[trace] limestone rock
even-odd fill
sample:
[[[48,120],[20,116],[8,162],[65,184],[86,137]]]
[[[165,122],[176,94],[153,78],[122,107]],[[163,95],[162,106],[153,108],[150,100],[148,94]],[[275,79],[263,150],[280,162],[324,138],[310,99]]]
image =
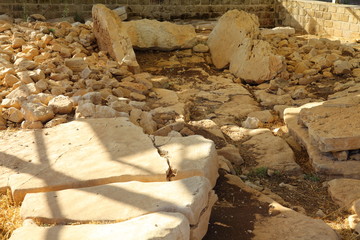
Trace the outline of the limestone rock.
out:
[[[144,20],[140,20],[125,22],[123,23],[134,47],[142,49],[153,49],[164,50],[168,51],[176,49],[192,48],[197,42],[195,28],[191,25],[178,25],[173,23],[167,22],[161,22],[154,20],[142,19]]]
[[[244,162],[244,161],[239,152],[239,149],[235,146],[230,144],[218,150],[217,151],[218,155],[225,157],[228,160],[236,166],[239,166],[243,164]]]
[[[204,177],[196,176],[180,180],[168,182],[141,182],[135,181],[120,183],[115,183],[92,187],[76,189],[72,189],[43,193],[30,193],[26,195],[21,207],[21,215],[23,219],[31,218],[36,219],[42,222],[57,223],[95,221],[123,221],[156,212],[177,212],[183,214],[188,220],[191,225],[199,224],[201,213],[208,204],[211,189],[210,182]],[[54,208],[59,208],[63,210],[54,212]],[[53,199],[49,202],[47,199]]]
[[[207,43],[209,47],[212,58],[213,64],[218,68],[223,68],[227,66],[230,62],[233,55],[237,50],[242,43],[245,38],[257,37],[259,30],[259,23],[258,19],[255,15],[247,13],[243,11],[235,10],[231,10],[226,13],[221,17],[213,30],[210,35]]]
[[[254,136],[249,140],[243,143],[244,147],[245,146],[251,147],[251,151],[254,155],[255,160],[258,164],[257,167],[265,167],[283,172],[297,174],[301,172],[301,168],[296,164],[294,154],[292,150],[286,142],[280,137],[275,136],[269,131],[264,132],[266,133],[261,133]]]
[[[88,65],[84,59],[79,57],[75,58],[65,59],[65,65],[71,69],[72,71],[77,72],[82,72],[86,67],[87,69]]]
[[[169,167],[166,160],[159,155],[157,150],[148,136],[144,134],[142,129],[130,123],[127,118],[98,119],[84,119],[63,124],[41,131],[18,131],[15,136],[10,133],[3,135],[1,139],[0,149],[2,162],[0,169],[0,188],[10,186],[16,202],[21,202],[26,193],[92,186],[102,184],[135,180],[142,181],[166,181],[166,173]],[[39,143],[44,147],[39,150]]]
[[[249,83],[255,83],[259,84],[265,81],[273,79],[283,68],[283,58],[280,56],[274,54],[269,43],[264,41],[258,40],[253,40],[249,38],[245,38],[240,45],[235,51],[230,59],[230,72],[239,77],[243,79]]]
[[[300,111],[299,117],[299,121],[308,128],[309,135],[313,143],[323,152],[333,152],[356,149],[360,149],[360,125],[357,120],[360,115],[360,111],[357,106],[360,102],[360,97],[346,97],[325,102],[321,105],[310,108],[305,108]]]
[[[120,235],[122,239],[131,240],[147,240],[156,239],[171,240],[175,239],[180,240],[190,240],[190,230],[189,223],[186,217],[179,213],[159,212],[157,213],[152,213],[119,223],[105,224],[84,224],[75,226],[67,225],[63,225],[48,227],[28,226],[24,226],[16,230],[12,235],[11,240],[20,240],[24,239],[33,240],[48,240],[52,239],[63,240],[73,239],[82,240],[95,240],[100,238],[104,240],[118,240]]]
[[[48,106],[52,107],[55,114],[57,113],[60,114],[65,114],[70,113],[73,109],[74,104],[73,103],[69,97],[61,95],[60,95],[53,98],[49,101]]]
[[[157,125],[155,121],[153,120],[152,115],[151,113],[143,111],[140,116],[140,123],[139,121],[140,126],[144,129],[144,132],[148,134],[153,134],[157,129]]]
[[[274,54],[268,42],[257,40],[253,40],[259,35],[259,23],[256,16],[237,10],[231,10],[224,14],[219,20],[216,26],[209,36],[208,43],[213,63],[218,68],[223,68],[230,64],[230,72],[250,83],[261,83],[267,80],[272,80],[283,67],[282,58]]]
[[[335,179],[328,182],[328,187],[329,185],[328,191],[333,200],[340,206],[349,209],[353,208],[354,204],[356,200],[360,199],[360,180],[354,179]]]
[[[23,97],[27,97],[33,94],[36,94],[40,92],[40,90],[36,87],[35,83],[28,83],[30,84],[22,85],[20,86],[8,94],[6,97],[10,99]]]
[[[20,122],[24,119],[24,115],[19,109],[12,107],[11,107],[7,109],[3,112],[3,117],[13,122],[19,123]]]
[[[338,60],[334,62],[334,68],[333,73],[336,74],[340,75],[341,74],[350,74],[351,72],[352,65],[347,61],[339,60]]]
[[[11,74],[6,74],[3,80],[4,84],[9,87],[11,87],[19,81],[19,80],[15,75]]]
[[[279,34],[291,35],[295,34],[295,29],[291,27],[274,27],[276,28],[268,29],[261,29],[260,33],[263,37],[266,36],[270,35]]]
[[[125,64],[136,69],[140,68],[136,60],[135,54],[132,48],[131,40],[126,32],[120,19],[115,13],[103,5],[101,4],[94,5],[92,10],[93,24],[93,31],[96,38],[98,42],[99,48],[103,51],[109,52],[110,56],[115,60],[121,64]]]
[[[269,110],[266,110],[262,111],[255,111],[249,114],[248,113],[248,117],[254,117],[258,119],[263,123],[270,123],[274,121],[274,117]]]
[[[261,127],[262,123],[261,122],[257,117],[247,117],[245,121],[242,122],[242,127],[250,129],[256,129],[260,127]]]
[[[211,139],[215,143],[218,148],[220,147],[224,147],[226,145],[226,141],[224,136],[221,130],[217,124],[213,121],[209,119],[203,119],[205,120],[195,121],[190,121],[186,126],[196,134],[204,136],[206,138]]]
[[[207,45],[203,44],[198,44],[194,46],[193,49],[194,52],[205,53],[209,51],[209,47]]]
[[[195,136],[181,137],[155,137],[154,143],[162,154],[168,159],[170,168],[172,169],[173,176],[169,177],[174,180],[179,179],[188,178],[192,176],[205,176],[210,182],[212,187],[215,186],[218,175],[218,168],[217,155],[214,143],[210,140],[203,138],[202,136],[194,135]]]
[[[32,122],[41,121],[41,122],[45,122],[53,118],[54,117],[54,113],[51,107],[49,107],[40,103],[38,103],[26,102],[21,105],[25,120]]]
[[[310,108],[321,105],[323,103],[310,103],[302,106],[298,108],[289,108],[285,109],[284,114],[284,120],[286,124],[290,134],[301,144],[305,147],[309,156],[310,161],[316,172],[323,174],[337,176],[341,176],[353,178],[358,178],[359,173],[360,169],[360,161],[338,161],[331,155],[327,154],[323,154],[313,142],[310,137],[307,128],[298,123],[299,113],[304,108]]]
[[[43,125],[41,121],[37,121],[33,122],[25,120],[25,122],[24,120],[21,124],[21,128],[26,129],[39,129],[43,128]]]
[[[75,116],[77,118],[83,118],[81,117],[88,118],[90,117],[95,118],[109,118],[120,117],[121,113],[117,111],[110,107],[106,106],[97,105],[87,102],[89,103],[83,103],[79,105],[76,109]]]

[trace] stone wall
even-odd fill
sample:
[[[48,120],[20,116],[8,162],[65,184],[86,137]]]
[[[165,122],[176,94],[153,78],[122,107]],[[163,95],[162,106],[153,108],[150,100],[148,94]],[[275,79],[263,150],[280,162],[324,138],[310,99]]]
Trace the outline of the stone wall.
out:
[[[360,39],[360,5],[352,5],[334,4],[325,2],[302,0],[277,0],[276,7],[276,19],[277,25],[291,26],[295,28],[299,31],[303,31],[305,33],[315,34],[326,37],[331,36],[348,39]]]
[[[275,25],[275,0],[0,0],[0,13],[7,13],[19,18],[25,18],[29,15],[35,13],[39,13],[48,18],[54,18],[72,16],[76,16],[77,20],[89,18],[91,11],[93,3],[102,3],[107,5],[108,7],[113,8],[124,5],[128,6],[129,16],[134,17],[154,18],[159,20],[186,19],[190,19],[215,18],[220,16],[228,10],[233,9],[240,9],[255,14],[259,17],[261,25],[265,27],[271,27]]]

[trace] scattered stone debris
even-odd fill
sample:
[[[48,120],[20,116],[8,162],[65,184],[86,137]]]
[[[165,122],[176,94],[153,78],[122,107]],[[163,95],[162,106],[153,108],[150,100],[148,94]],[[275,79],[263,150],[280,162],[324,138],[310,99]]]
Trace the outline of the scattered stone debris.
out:
[[[247,239],[339,239],[338,235],[324,222],[329,214],[325,207],[317,205],[311,215],[295,201],[289,202],[290,194],[277,195],[277,192],[295,193],[300,191],[303,179],[314,181],[327,180],[329,194],[336,203],[351,213],[347,220],[353,234],[360,233],[360,182],[360,126],[358,121],[360,98],[360,46],[327,39],[296,35],[293,28],[260,29],[256,15],[236,10],[227,11],[217,22],[189,21],[185,25],[146,19],[126,22],[126,8],[118,8],[112,11],[101,4],[93,6],[93,19],[85,23],[49,22],[40,14],[31,14],[27,22],[17,21],[2,15],[0,22],[0,69],[1,107],[0,122],[1,136],[0,193],[10,192],[15,203],[20,205],[24,225],[13,233],[11,240],[24,239],[27,235],[47,237],[43,239],[87,239],[96,231],[107,232],[101,239],[116,239],[120,234],[127,239],[203,239],[219,239],[216,230],[229,239],[233,236],[222,228],[232,216],[242,218],[241,211],[247,209],[244,225],[235,233]],[[236,192],[224,193],[220,186],[226,186]],[[211,212],[223,222],[210,221]],[[231,175],[218,174],[218,169]]]

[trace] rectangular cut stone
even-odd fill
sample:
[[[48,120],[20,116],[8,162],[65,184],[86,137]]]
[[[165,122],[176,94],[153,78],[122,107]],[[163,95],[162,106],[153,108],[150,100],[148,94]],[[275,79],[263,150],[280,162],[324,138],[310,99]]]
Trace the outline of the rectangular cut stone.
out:
[[[288,128],[291,135],[300,143],[305,147],[309,156],[311,163],[317,173],[336,176],[342,176],[352,178],[359,178],[360,166],[360,161],[335,161],[335,158],[330,154],[326,153],[322,153],[312,142],[308,132],[308,129],[302,125],[298,123],[298,118],[300,111],[304,108],[309,108],[318,106],[324,103],[310,103],[302,106],[298,108],[289,108],[285,109],[284,114],[284,120]]]
[[[78,240],[117,240],[121,239],[126,240],[149,240],[153,239],[174,240],[186,240],[190,239],[190,230],[189,223],[186,217],[179,213],[158,212],[142,216],[123,222],[111,224],[87,224],[70,226],[72,225],[63,225],[48,227],[39,227],[34,224],[34,225],[25,226],[18,229],[12,234],[10,240],[63,240],[75,239]]]
[[[319,106],[304,109],[300,111],[299,117],[299,121],[308,127],[308,131],[312,141],[315,143],[322,152],[335,152],[339,151],[360,149],[360,97],[347,97],[328,101]]]
[[[166,160],[159,155],[148,135],[144,134],[141,128],[134,125],[126,118],[119,118],[111,119],[90,119],[74,121],[49,129],[26,131],[10,132],[2,137],[0,147],[1,178],[0,187],[2,188],[10,186],[16,202],[21,202],[25,194],[31,192],[50,191],[91,186],[115,182],[134,181],[166,181],[166,174],[168,167]]]
[[[198,224],[203,209],[208,205],[211,186],[207,178],[197,176],[181,180],[169,182],[158,182],[150,183],[138,182],[116,183],[93,187],[66,190],[42,193],[31,193],[26,195],[21,208],[21,215],[23,219],[35,219],[45,223],[68,223],[75,222],[86,223],[96,221],[124,221],[150,213],[163,211],[168,212],[179,212],[186,216],[190,224],[194,225]]]
[[[194,135],[195,136],[183,137],[155,137],[155,144],[163,155],[168,159],[170,166],[174,172],[174,176],[170,179],[175,180],[186,178],[193,176],[204,176],[210,181],[212,186],[215,186],[218,175],[218,168],[217,153],[215,149],[215,145],[213,141],[206,139],[202,136]]]

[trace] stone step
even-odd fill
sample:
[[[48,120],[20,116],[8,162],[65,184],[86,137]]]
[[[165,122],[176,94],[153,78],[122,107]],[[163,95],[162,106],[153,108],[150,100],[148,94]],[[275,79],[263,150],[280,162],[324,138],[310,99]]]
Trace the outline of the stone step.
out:
[[[123,183],[115,183],[92,187],[41,193],[33,193],[27,194],[21,207],[21,215],[23,219],[38,219],[42,222],[47,223],[62,223],[81,222],[104,221],[123,221],[146,214],[160,211],[179,212],[185,215],[189,220],[190,224],[194,225],[198,223],[201,212],[208,204],[211,187],[209,182],[206,178],[198,176],[181,180],[168,182],[155,182],[147,183],[134,181]]]
[[[198,135],[193,135],[195,136],[170,138],[168,137],[157,137],[156,135],[154,142],[163,157],[167,158],[171,167],[175,172],[175,176],[172,177],[172,180],[177,180],[187,178],[194,176],[203,176],[210,180],[211,186],[214,187],[218,176],[218,158],[214,143],[215,142]]]
[[[330,154],[325,154],[320,151],[317,146],[313,144],[308,132],[307,128],[298,123],[298,118],[300,111],[304,108],[309,108],[319,106],[319,103],[310,103],[297,108],[287,108],[284,112],[284,121],[288,128],[291,135],[300,143],[306,148],[310,160],[312,165],[317,172],[323,174],[338,176],[342,176],[352,178],[360,178],[359,174],[360,170],[360,161],[336,161],[335,157]]]
[[[158,212],[138,217],[124,222],[109,224],[95,224],[73,225],[61,225],[49,227],[40,227],[34,224],[22,227],[16,230],[11,236],[10,240],[55,240],[67,240],[71,239],[82,240],[96,240],[100,239],[105,240],[116,240],[120,239],[127,240],[145,240],[156,239],[171,240],[175,239],[182,240],[186,240],[190,239],[190,230],[189,223],[186,217],[180,213]]]
[[[0,151],[2,162],[0,169],[0,190],[4,191],[10,187],[16,202],[20,204],[26,193],[55,191],[65,189],[87,187],[117,182],[135,181],[152,182],[166,181],[170,178],[175,179],[190,177],[195,175],[208,177],[214,186],[217,178],[217,156],[212,142],[200,136],[192,136],[185,139],[166,137],[164,148],[175,146],[180,149],[178,154],[170,154],[168,158],[160,156],[151,136],[144,134],[141,128],[133,124],[126,118],[120,118],[108,119],[87,119],[74,121],[49,129],[12,132],[6,134],[1,138]],[[169,174],[169,164],[178,170],[176,176],[172,178]]]

